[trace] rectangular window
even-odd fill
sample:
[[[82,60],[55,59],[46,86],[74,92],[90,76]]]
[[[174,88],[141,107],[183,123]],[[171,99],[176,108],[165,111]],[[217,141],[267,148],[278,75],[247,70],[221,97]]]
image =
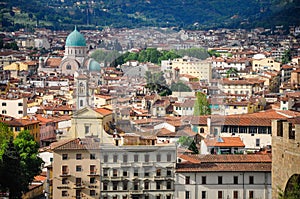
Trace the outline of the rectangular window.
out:
[[[90,196],[95,196],[96,195],[96,191],[94,190],[90,190]]]
[[[81,186],[82,185],[82,181],[81,178],[76,178],[75,182],[76,180],[76,186]]]
[[[161,183],[162,182],[158,181],[156,183],[156,189],[159,190],[161,189]]]
[[[160,162],[161,160],[161,155],[159,154],[157,154],[156,159],[157,162]]]
[[[68,158],[68,154],[62,154],[62,160],[67,160]]]
[[[253,199],[254,197],[254,191],[249,191],[249,199]]]
[[[218,191],[218,199],[223,199],[223,192],[222,191]]]
[[[64,197],[68,196],[68,192],[66,191],[62,191],[62,197]]]
[[[171,154],[167,154],[167,162],[171,162]]]
[[[76,154],[76,160],[81,160],[82,158],[82,154]]]
[[[167,189],[172,189],[172,182],[171,181],[167,181]]]
[[[149,188],[149,181],[145,181],[144,184],[144,189],[148,190]]]
[[[128,172],[124,170],[123,171],[123,175],[125,178],[128,174]]]
[[[62,180],[62,184],[68,184],[68,178],[63,178]]]
[[[118,182],[113,182],[113,190],[118,190]]]
[[[171,169],[167,169],[167,175],[168,177],[172,176],[172,170]]]
[[[113,155],[113,162],[116,163],[118,158],[118,155]]]
[[[2,102],[2,106],[6,106],[7,105],[6,102]]]
[[[23,106],[23,103],[19,102],[18,105],[19,106]]]
[[[92,160],[96,159],[96,155],[94,154],[90,154],[90,159],[92,159]]]
[[[18,114],[23,114],[23,112],[24,111],[20,110],[19,109]]]
[[[134,168],[134,176],[138,176],[138,168]]]
[[[202,184],[206,184],[206,176],[202,176]]]
[[[76,172],[81,172],[82,170],[82,166],[80,165],[76,165]]]
[[[7,114],[7,111],[6,110],[2,110],[2,114]]]
[[[190,184],[190,176],[185,176],[185,184]]]
[[[107,163],[108,161],[108,155],[104,155],[104,159],[103,157],[104,161],[104,163]]]
[[[68,170],[68,166],[64,166],[66,165],[62,166],[62,173],[63,175],[67,175],[69,171]]]
[[[156,169],[156,176],[161,176],[161,169]]]
[[[116,177],[118,176],[118,169],[113,169],[113,176]]]
[[[234,184],[238,184],[238,176],[234,176],[233,178]]]
[[[94,177],[91,177],[90,180],[90,184],[92,184],[96,183],[96,181]]]
[[[222,184],[222,176],[218,176],[218,184]]]
[[[134,157],[134,162],[138,162],[138,154],[135,154]]]
[[[260,147],[260,139],[258,137],[256,140],[256,147]]]
[[[185,199],[190,199],[190,193],[191,192],[187,191],[185,193]]]
[[[108,182],[103,182],[103,190],[108,190]]]
[[[123,190],[127,190],[128,188],[128,182],[127,181],[123,181]]]
[[[89,134],[90,132],[90,126],[88,125],[83,126],[85,127],[85,134]]]
[[[238,199],[238,191],[233,191],[233,199]]]
[[[206,199],[206,191],[202,191],[201,194],[201,199]]]
[[[103,176],[106,177],[108,176],[108,173],[109,169],[107,168],[103,168]]]
[[[149,162],[149,156],[150,158],[149,154],[145,154],[145,162]]]
[[[254,176],[249,176],[249,184],[254,184]]]
[[[125,155],[123,155],[123,162],[126,163],[128,162],[128,157],[125,153]]]

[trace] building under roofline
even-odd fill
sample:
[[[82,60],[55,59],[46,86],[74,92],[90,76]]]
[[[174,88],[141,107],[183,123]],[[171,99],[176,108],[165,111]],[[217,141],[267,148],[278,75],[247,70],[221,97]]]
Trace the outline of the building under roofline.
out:
[[[189,198],[190,199],[208,199],[212,198],[221,199],[227,198],[236,199],[261,198],[262,199],[271,199],[271,169],[272,159],[270,154],[264,155],[259,155],[254,155],[180,155],[178,161],[181,162],[177,164],[176,171],[175,199]]]

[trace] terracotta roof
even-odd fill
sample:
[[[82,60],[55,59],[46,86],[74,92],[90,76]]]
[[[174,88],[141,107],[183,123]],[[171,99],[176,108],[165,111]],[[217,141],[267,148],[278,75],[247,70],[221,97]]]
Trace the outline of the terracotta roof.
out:
[[[96,149],[100,149],[100,143],[99,138],[75,138],[77,139],[68,140],[64,140],[54,143],[51,144],[51,149],[55,151],[58,150],[79,150]]]
[[[54,67],[58,67],[60,64],[62,59],[60,58],[48,58],[46,62],[46,66]]]
[[[7,124],[9,126],[13,126],[17,127],[15,126],[19,127],[31,125],[40,123],[38,122],[40,121],[28,119],[15,119],[15,118],[11,120],[4,120],[3,123]]]
[[[104,116],[106,116],[112,114],[112,111],[105,108],[98,108],[94,110]]]
[[[204,141],[207,146],[224,147],[245,147],[245,145],[241,139],[239,138],[241,137],[219,137],[221,138],[215,137],[217,138],[210,138],[204,139]]]

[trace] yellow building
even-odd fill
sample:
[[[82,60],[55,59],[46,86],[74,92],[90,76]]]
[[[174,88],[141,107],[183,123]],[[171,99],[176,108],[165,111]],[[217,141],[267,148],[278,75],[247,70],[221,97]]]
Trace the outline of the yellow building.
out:
[[[263,55],[255,55],[252,61],[252,70],[255,71],[280,71],[280,62],[276,62],[275,59],[271,58],[267,58]]]

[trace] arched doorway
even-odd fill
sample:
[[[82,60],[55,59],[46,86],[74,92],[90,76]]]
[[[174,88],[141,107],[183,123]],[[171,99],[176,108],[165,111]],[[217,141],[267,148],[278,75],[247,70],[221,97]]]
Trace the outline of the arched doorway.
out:
[[[280,198],[286,199],[285,198],[289,199],[290,198],[300,198],[300,174],[295,174],[291,176],[288,181],[285,188],[283,197]]]

